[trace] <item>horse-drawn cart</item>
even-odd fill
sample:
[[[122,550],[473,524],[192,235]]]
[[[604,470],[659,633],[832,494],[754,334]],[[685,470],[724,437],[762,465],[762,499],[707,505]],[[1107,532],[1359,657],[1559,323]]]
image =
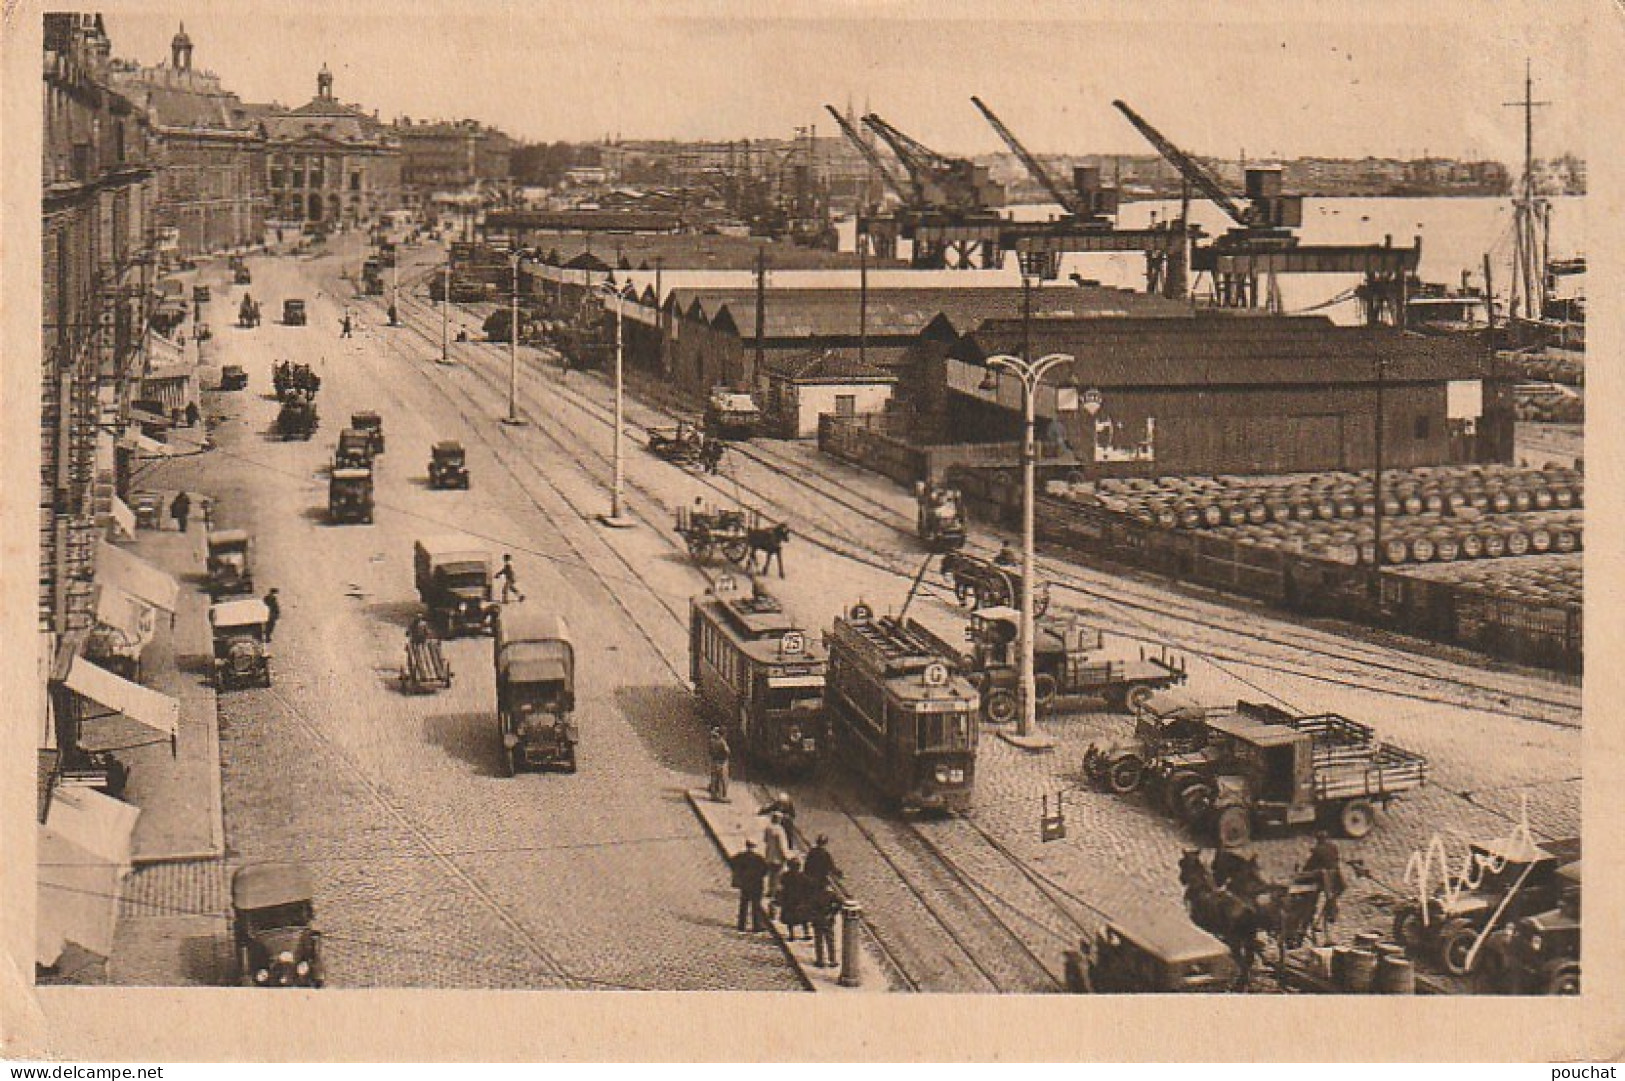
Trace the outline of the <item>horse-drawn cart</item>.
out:
[[[756,508],[714,509],[697,500],[693,506],[679,508],[676,517],[676,530],[684,539],[690,553],[696,561],[705,562],[719,549],[723,557],[747,570],[753,569],[756,555],[760,552],[764,557],[762,570],[766,572],[774,559],[779,560],[779,575],[783,576],[782,549],[791,534],[786,524],[768,520]]]
[[[438,638],[427,636],[420,639],[409,639],[406,648],[405,663],[399,675],[404,692],[414,694],[431,693],[437,690],[450,687],[453,677],[452,669],[445,658]]]
[[[1022,574],[1015,568],[957,551],[950,551],[943,555],[941,563],[942,572],[961,604],[969,604],[974,610],[991,606],[1020,607],[1024,582]],[[1049,608],[1050,592],[1049,583],[1040,581],[1034,591],[1034,614],[1041,617]]]
[[[649,429],[647,446],[650,452],[667,461],[683,465],[698,464],[702,459],[706,437],[702,429],[687,421],[680,420],[675,427],[658,427]]]

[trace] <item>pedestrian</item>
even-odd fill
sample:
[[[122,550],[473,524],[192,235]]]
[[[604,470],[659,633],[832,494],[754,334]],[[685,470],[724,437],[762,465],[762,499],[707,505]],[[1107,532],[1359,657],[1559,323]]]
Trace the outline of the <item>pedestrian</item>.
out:
[[[783,869],[792,852],[792,847],[783,826],[783,817],[774,812],[763,830],[763,856],[768,865],[768,883],[767,892],[770,897],[777,897]]]
[[[996,565],[1006,567],[1014,567],[1017,563],[1017,557],[1008,542],[1004,542],[995,557],[994,561]]]
[[[398,326],[398,312],[395,304],[391,303],[388,307],[388,321],[391,326]]]
[[[350,314],[346,311],[343,316],[341,322],[341,338],[347,338],[352,337],[352,322]]]
[[[708,747],[708,754],[710,766],[710,779],[709,788],[711,799],[716,802],[729,802],[729,766],[731,750],[720,726],[711,728]]]
[[[807,910],[812,926],[815,949],[815,967],[824,968],[837,966],[834,930],[836,917],[842,904],[829,882],[815,886],[808,883]]]
[[[409,641],[414,644],[426,643],[431,636],[431,629],[429,621],[420,613],[411,622],[408,633]]]
[[[511,555],[504,553],[502,566],[494,576],[502,581],[501,603],[509,603],[511,596],[516,596],[522,603],[526,597],[517,585],[516,573],[513,566]]]
[[[267,609],[266,638],[269,642],[274,636],[274,630],[280,618],[280,603],[277,587],[272,587],[264,597],[263,602]]]
[[[833,882],[841,878],[841,872],[836,866],[827,845],[829,840],[826,834],[819,834],[812,849],[807,854],[804,866],[804,872],[809,882],[809,888]]]
[[[201,419],[200,411],[196,403],[189,401],[186,406],[185,413],[188,427],[196,427]]]
[[[792,857],[787,862],[779,884],[779,918],[785,926],[788,940],[795,941],[798,927],[805,927],[808,922],[806,911],[806,879],[799,859]]]
[[[766,930],[762,906],[764,880],[767,870],[767,863],[756,849],[755,842],[747,839],[743,850],[733,855],[729,861],[732,873],[732,882],[739,894],[739,900],[736,924],[739,931],[746,931],[747,914],[752,932]]]
[[[189,495],[183,490],[177,494],[171,504],[170,513],[177,526],[178,531],[183,533],[187,532],[191,501]]]
[[[1346,885],[1341,868],[1340,851],[1325,830],[1316,830],[1315,841],[1302,868],[1302,872],[1319,874],[1325,895],[1324,912],[1327,924],[1336,923],[1338,916],[1338,900]]]

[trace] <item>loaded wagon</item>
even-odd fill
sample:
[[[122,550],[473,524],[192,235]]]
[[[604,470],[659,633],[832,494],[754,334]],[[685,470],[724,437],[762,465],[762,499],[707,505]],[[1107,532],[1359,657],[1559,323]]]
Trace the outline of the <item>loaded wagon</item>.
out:
[[[973,609],[999,605],[1020,608],[1024,585],[1022,573],[1013,567],[957,551],[950,551],[942,557],[941,570],[961,604],[969,604]],[[1042,615],[1047,611],[1050,600],[1050,591],[1048,582],[1039,582],[1034,593],[1034,615]]]
[[[721,509],[710,508],[698,500],[695,505],[679,507],[676,514],[676,530],[683,538],[692,557],[697,561],[704,562],[718,549],[728,561],[743,565],[751,555],[751,534],[778,529],[780,524],[768,521],[755,508]]]

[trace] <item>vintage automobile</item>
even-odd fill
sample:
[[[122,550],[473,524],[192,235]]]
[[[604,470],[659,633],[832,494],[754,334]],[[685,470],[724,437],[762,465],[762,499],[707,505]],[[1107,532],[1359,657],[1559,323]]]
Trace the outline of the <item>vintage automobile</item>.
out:
[[[962,496],[958,489],[922,480],[915,485],[917,512],[917,534],[932,552],[953,551],[963,546],[967,536]]]
[[[428,467],[430,489],[469,489],[470,477],[466,464],[466,451],[460,442],[447,440],[435,443],[431,450],[431,458]]]
[[[314,928],[313,890],[307,871],[292,864],[264,862],[244,865],[234,872],[231,883],[232,931],[238,981],[245,986],[278,988],[299,987],[320,988],[325,981],[320,948],[321,932]]]
[[[194,286],[193,291],[193,302],[199,304],[209,302],[211,298],[211,290],[209,286],[200,284]]]
[[[1479,944],[1493,932],[1512,926],[1521,918],[1558,907],[1565,889],[1565,878],[1559,873],[1566,855],[1577,850],[1578,842],[1559,842],[1547,847],[1498,840],[1468,844],[1468,872],[1439,885],[1424,903],[1414,896],[1395,909],[1393,936],[1414,957],[1433,959],[1445,971],[1458,976],[1470,975],[1485,952]]]
[[[1157,696],[1137,709],[1132,736],[1091,744],[1086,751],[1083,764],[1085,775],[1098,786],[1118,794],[1126,794],[1141,788],[1154,769],[1178,757],[1198,753],[1209,740],[1205,721],[1211,708],[1174,696]]]
[[[210,607],[209,618],[213,643],[213,663],[216,688],[222,690],[251,685],[271,687],[270,652],[268,628],[270,613],[264,602],[257,599],[241,599],[214,604]]]
[[[352,413],[350,427],[366,434],[371,441],[371,448],[374,456],[385,452],[385,439],[380,415],[372,410]]]
[[[308,441],[318,428],[319,422],[318,412],[313,399],[301,395],[290,397],[283,401],[277,417],[277,429],[280,436],[284,441],[296,439]]]
[[[732,439],[748,439],[755,434],[761,424],[761,411],[749,393],[735,391],[725,386],[720,386],[713,389],[708,399],[704,414],[705,429],[723,438]]]
[[[234,284],[241,285],[247,285],[252,283],[252,276],[249,268],[245,265],[238,265],[233,272],[233,276]]]
[[[1074,621],[1047,620],[1037,624],[1035,639],[1035,699],[1040,712],[1050,712],[1061,697],[1097,697],[1120,712],[1137,712],[1158,691],[1186,682],[1182,660],[1165,652],[1149,656],[1142,650],[1138,660],[1112,657],[1106,652],[1103,634]],[[983,717],[994,724],[1014,721],[1020,710],[1019,655],[1020,612],[1008,606],[992,606],[972,611],[966,634],[973,648],[962,660],[965,674],[981,689]],[[924,627],[915,627],[922,634],[931,634]]]
[[[1179,916],[1146,913],[1131,926],[1121,922],[1108,923],[1098,930],[1092,942],[1086,942],[1064,954],[1064,971],[1067,990],[1077,993],[1166,993],[1221,992],[1232,990],[1238,982],[1239,969],[1230,950],[1222,941]]]
[[[419,538],[414,547],[414,568],[416,588],[436,634],[441,637],[483,633],[491,628],[495,614],[492,593],[492,557],[477,541],[459,534]]]
[[[573,718],[574,696],[574,651],[568,628],[561,617],[519,605],[506,608],[497,620],[493,646],[499,734],[510,775],[532,768],[558,767],[572,773],[576,771],[578,734]]]
[[[335,468],[330,473],[328,510],[330,520],[335,523],[373,523],[374,515],[373,475],[371,468],[365,467]]]
[[[1520,994],[1575,995],[1580,994],[1581,966],[1581,864],[1578,860],[1560,867],[1556,873],[1561,892],[1558,904],[1553,909],[1522,917],[1510,926],[1497,931],[1486,941],[1480,970],[1481,988],[1497,993]]]
[[[333,464],[335,468],[370,468],[373,463],[372,440],[368,434],[352,428],[347,428],[341,431],[338,442],[335,448]]]
[[[225,391],[233,391],[246,389],[248,385],[248,375],[244,367],[238,364],[227,364],[222,367],[220,390]]]
[[[223,595],[253,592],[254,586],[251,562],[251,537],[244,529],[210,531],[206,536],[208,587],[211,597],[217,599]]]
[[[705,434],[702,428],[686,420],[681,420],[673,427],[652,427],[648,429],[647,447],[650,452],[663,459],[678,464],[696,464],[702,461],[705,442]]]
[[[290,299],[284,301],[283,312],[283,324],[290,326],[303,326],[307,324],[307,315],[305,301],[298,299]]]
[[[379,261],[374,258],[369,258],[363,263],[362,274],[362,287],[364,295],[377,296],[383,295],[384,289]]]

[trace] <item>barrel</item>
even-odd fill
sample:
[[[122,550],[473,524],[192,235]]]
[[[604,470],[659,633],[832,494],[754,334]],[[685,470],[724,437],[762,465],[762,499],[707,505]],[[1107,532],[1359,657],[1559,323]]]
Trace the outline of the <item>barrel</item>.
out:
[[[1491,506],[1496,513],[1506,513],[1512,509],[1513,503],[1512,495],[1503,490],[1493,492],[1491,499]]]
[[[1575,502],[1574,490],[1566,486],[1554,487],[1552,494],[1553,501],[1556,507],[1565,509],[1573,506]]]
[[[1460,554],[1460,545],[1458,541],[1453,535],[1446,533],[1437,538],[1435,545],[1435,555],[1438,560],[1444,562],[1454,561]]]
[[[1551,489],[1543,486],[1535,489],[1532,495],[1534,505],[1536,509],[1543,510],[1549,509],[1553,506],[1554,498]]]
[[[1461,536],[1460,548],[1461,554],[1467,558],[1474,559],[1481,557],[1484,553],[1485,549],[1483,538],[1475,533],[1469,533]]]
[[[1372,990],[1377,964],[1376,954],[1372,951],[1355,948],[1334,949],[1333,958],[1334,979],[1344,991],[1359,994],[1368,993]]]
[[[1411,553],[1416,562],[1428,562],[1435,558],[1437,549],[1433,540],[1425,536],[1417,538],[1411,542]]]
[[[1555,531],[1553,547],[1559,552],[1571,552],[1577,550],[1578,542],[1575,534],[1571,529],[1563,528]]]
[[[1530,539],[1527,533],[1520,529],[1511,531],[1505,537],[1507,554],[1514,556],[1520,556],[1528,553],[1530,546]]]
[[[1377,952],[1382,939],[1380,934],[1372,932],[1359,932],[1354,937],[1354,949],[1370,952]]]
[[[1533,500],[1531,492],[1527,488],[1519,487],[1512,492],[1512,499],[1515,510],[1519,512],[1526,512],[1531,508]]]
[[[1412,493],[1405,496],[1403,500],[1404,513],[1408,515],[1418,515],[1422,513],[1425,508],[1425,504],[1420,495]]]
[[[1552,535],[1550,531],[1544,528],[1537,527],[1529,533],[1529,546],[1535,553],[1545,553],[1551,550],[1552,544]]]
[[[1248,522],[1254,524],[1260,524],[1268,520],[1270,515],[1269,508],[1262,503],[1256,502],[1250,502],[1246,507],[1246,517]]]
[[[1299,501],[1295,501],[1292,505],[1292,513],[1295,521],[1308,521],[1316,519],[1316,506],[1314,502],[1306,499]]]
[[[1415,980],[1414,967],[1408,959],[1402,955],[1384,954],[1378,958],[1375,970],[1372,991],[1377,994],[1396,995],[1415,995]]]
[[[1500,532],[1489,532],[1480,535],[1482,542],[1484,555],[1488,558],[1497,558],[1505,555],[1507,547],[1506,539]]]

